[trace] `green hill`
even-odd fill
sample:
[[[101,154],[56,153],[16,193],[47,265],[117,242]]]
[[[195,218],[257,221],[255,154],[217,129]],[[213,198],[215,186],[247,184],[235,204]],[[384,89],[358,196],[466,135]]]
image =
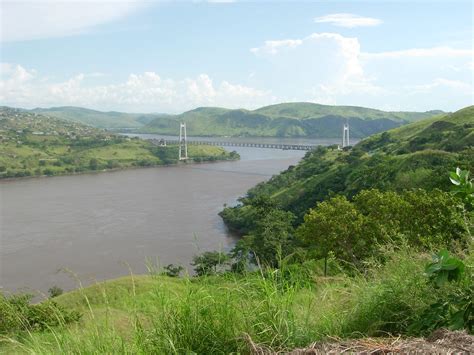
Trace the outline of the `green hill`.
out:
[[[143,133],[153,133],[171,135],[176,135],[178,130],[179,122],[187,122],[188,135],[201,136],[257,136],[280,137],[318,137],[322,138],[339,137],[342,124],[348,120],[351,125],[351,135],[356,138],[362,138],[372,134],[442,113],[441,111],[418,112],[387,112],[379,110],[352,106],[331,106],[300,102],[302,103],[284,103],[263,107],[255,110],[231,109],[212,107],[202,107],[176,115],[153,113],[128,113],[111,111],[105,112],[78,107],[69,106],[46,108],[38,108],[26,111],[86,124],[93,127],[117,130],[137,130]]]
[[[351,126],[351,135],[359,139],[375,133],[397,127],[403,124],[434,116],[441,113],[441,111],[420,112],[387,112],[368,108],[348,106],[332,106],[309,103],[284,103],[263,107],[252,111],[241,109],[230,110],[225,108],[201,107],[176,116],[158,117],[139,130],[143,132],[165,134],[176,134],[177,121],[187,122],[188,135],[205,136],[262,136],[285,137],[340,137],[341,125],[348,120]]]
[[[178,153],[178,146],[157,147],[147,141],[138,139],[132,139],[79,123],[45,115],[0,106],[0,178],[69,174],[90,171],[125,168],[137,166],[150,166],[177,163]],[[226,152],[223,148],[211,146],[190,146],[188,150],[190,157],[196,161],[236,159],[238,154]]]
[[[229,226],[243,233],[247,232],[251,226],[252,200],[267,195],[283,208],[296,214],[299,224],[304,214],[318,202],[327,198],[332,194],[341,194],[351,197],[363,189],[374,188],[399,191],[411,188],[423,188],[428,189],[439,188],[446,189],[447,173],[457,167],[471,170],[474,165],[474,105],[453,113],[430,118],[372,136],[358,143],[352,150],[340,151],[333,147],[321,147],[307,154],[297,166],[290,166],[287,170],[252,188],[238,206],[225,209],[221,214]]]
[[[114,112],[116,111],[105,112],[78,107],[67,106],[63,107],[43,108],[38,108],[31,110],[32,112],[90,125],[94,127],[110,129],[138,128],[161,116],[167,116],[163,114],[148,114],[132,113]]]

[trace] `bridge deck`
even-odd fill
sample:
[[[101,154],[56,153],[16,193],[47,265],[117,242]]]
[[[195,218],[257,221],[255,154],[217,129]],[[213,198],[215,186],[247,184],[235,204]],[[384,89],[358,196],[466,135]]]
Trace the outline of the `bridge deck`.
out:
[[[206,141],[188,140],[187,143],[189,145],[207,145],[227,147],[245,147],[266,148],[271,149],[294,150],[304,150],[306,151],[311,150],[317,147],[317,145],[308,145],[290,144],[268,143],[244,142],[218,141]],[[180,140],[166,140],[166,144],[173,145],[178,145]],[[150,142],[156,145],[160,145],[161,141],[158,139],[149,139]]]

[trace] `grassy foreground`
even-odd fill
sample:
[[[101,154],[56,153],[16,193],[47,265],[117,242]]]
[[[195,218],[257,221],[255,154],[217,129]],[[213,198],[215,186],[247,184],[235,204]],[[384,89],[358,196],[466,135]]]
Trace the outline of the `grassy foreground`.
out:
[[[42,331],[27,331],[4,335],[0,344],[0,352],[45,354],[50,353],[194,353],[202,354],[250,352],[249,341],[278,351],[308,346],[312,342],[330,337],[355,338],[392,334],[419,335],[415,328],[409,328],[423,317],[423,313],[440,295],[450,291],[448,286],[433,290],[423,272],[430,255],[416,253],[402,248],[396,251],[386,250],[387,261],[383,264],[374,262],[364,275],[355,271],[352,275],[339,272],[336,263],[331,263],[331,277],[321,277],[321,264],[311,263],[262,272],[249,273],[242,275],[230,273],[216,276],[173,278],[159,275],[131,276],[96,284],[54,298],[60,306],[83,313],[82,319],[77,323],[52,327]],[[468,256],[466,266],[471,269],[474,265],[472,257]]]

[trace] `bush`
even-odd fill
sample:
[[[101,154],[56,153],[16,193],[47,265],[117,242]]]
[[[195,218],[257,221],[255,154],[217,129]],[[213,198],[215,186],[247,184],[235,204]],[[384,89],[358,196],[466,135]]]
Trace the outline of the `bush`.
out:
[[[177,266],[173,264],[170,264],[164,267],[164,274],[170,277],[179,277],[180,273],[185,269],[180,265]]]
[[[48,289],[48,291],[50,298],[53,298],[61,295],[62,293],[63,295],[63,290],[57,286],[56,285]]]
[[[225,270],[227,263],[229,259],[228,255],[224,253],[216,251],[209,251],[194,257],[192,265],[194,266],[194,270],[198,276],[211,275],[218,273]]]
[[[23,331],[44,330],[53,326],[63,325],[77,321],[81,318],[81,314],[76,311],[70,311],[59,305],[53,301],[47,301],[37,304],[31,304],[32,295],[26,294],[15,295],[8,297],[0,293],[0,334],[10,334]]]

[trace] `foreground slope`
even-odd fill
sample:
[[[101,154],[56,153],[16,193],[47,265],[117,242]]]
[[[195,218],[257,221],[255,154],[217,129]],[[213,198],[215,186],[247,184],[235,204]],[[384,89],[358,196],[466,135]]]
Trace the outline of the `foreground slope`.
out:
[[[229,226],[243,233],[247,232],[247,214],[251,208],[252,200],[260,196],[269,196],[283,208],[296,214],[299,222],[308,210],[332,194],[343,194],[350,197],[364,189],[373,188],[400,191],[404,189],[417,188],[431,189],[436,188],[446,189],[447,172],[457,167],[470,170],[474,165],[474,105],[453,113],[427,119],[372,136],[360,142],[351,151],[339,151],[334,148],[320,148],[308,153],[297,166],[294,166],[249,190],[247,197],[242,199],[239,206],[225,209],[221,214]]]
[[[230,274],[193,278],[172,278],[156,274],[126,277],[102,282],[87,288],[81,288],[53,299],[62,309],[81,313],[83,318],[76,322],[22,332],[12,332],[0,327],[0,352],[45,354],[56,353],[112,353],[175,354],[194,353],[198,354],[259,353],[255,349],[266,349],[266,353],[309,347],[316,341],[338,338],[358,338],[370,336],[405,335],[423,335],[409,330],[409,325],[423,317],[423,310],[436,300],[442,290],[433,289],[427,281],[423,269],[430,256],[407,250],[387,253],[384,265],[374,265],[367,273],[350,276],[341,274],[336,277],[321,277],[321,269],[312,264],[286,269],[243,274]],[[470,338],[458,345],[468,347]],[[473,265],[472,257],[468,262],[469,268]]]

